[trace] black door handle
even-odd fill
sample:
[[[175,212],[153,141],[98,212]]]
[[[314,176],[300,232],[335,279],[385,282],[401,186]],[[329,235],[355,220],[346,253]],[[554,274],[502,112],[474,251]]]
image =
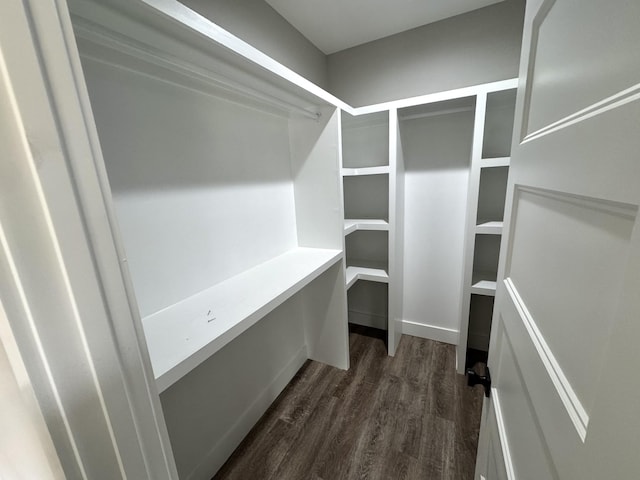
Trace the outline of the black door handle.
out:
[[[483,385],[485,391],[485,395],[488,399],[490,397],[491,383],[491,379],[490,372],[488,367],[489,366],[485,367],[486,373],[485,375],[479,375],[473,368],[469,368],[466,370],[467,378],[467,383],[470,387],[474,386],[478,384]]]

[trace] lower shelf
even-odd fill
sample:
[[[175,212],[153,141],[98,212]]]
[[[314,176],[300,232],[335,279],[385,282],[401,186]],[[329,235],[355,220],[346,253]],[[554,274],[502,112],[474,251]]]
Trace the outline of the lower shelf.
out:
[[[346,286],[348,290],[357,280],[365,280],[383,283],[389,283],[389,278],[387,273],[384,269],[353,266],[348,266],[346,270]]]
[[[478,273],[474,272],[473,276],[472,285],[470,290],[472,294],[475,294],[489,296],[495,296],[496,288],[496,273]]]
[[[328,269],[342,258],[342,250],[296,248],[142,319],[149,353],[159,391],[163,391],[241,334]]]
[[[389,225],[387,221],[379,219],[344,219],[344,230],[345,236],[357,230],[382,231],[389,231]]]

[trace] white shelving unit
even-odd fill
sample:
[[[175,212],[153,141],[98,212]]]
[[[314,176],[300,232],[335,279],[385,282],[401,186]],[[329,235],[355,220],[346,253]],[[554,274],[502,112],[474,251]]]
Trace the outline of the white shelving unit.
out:
[[[398,163],[397,119],[395,111],[383,111],[354,117],[342,112],[342,167],[345,217],[346,287],[349,292],[349,318],[351,322],[386,329],[388,333],[388,352],[393,356],[400,337],[401,281],[396,285],[396,276],[390,272],[397,268],[402,249],[393,245],[398,235],[397,209],[402,203],[396,203],[398,185],[402,178],[398,173]],[[380,303],[381,295],[385,296],[385,301]],[[395,317],[398,321],[388,321]]]
[[[102,170],[124,249],[122,269],[131,288],[132,309],[138,311],[145,361],[154,377],[162,408],[157,424],[167,426],[180,477],[210,477],[308,358],[343,369],[349,366],[344,250],[344,217],[341,210],[340,109],[350,107],[176,1],[150,2],[101,2],[90,0],[70,0],[72,21],[105,165]]]
[[[466,352],[468,347],[480,350],[487,350],[491,324],[492,299],[480,301],[473,296],[495,297],[499,253],[503,228],[504,210],[515,102],[515,83],[510,89],[490,90],[478,96],[476,105],[472,159],[469,184],[466,237],[465,241],[463,298],[461,312],[459,342],[457,356],[458,372],[463,373],[465,368]]]
[[[205,478],[218,468],[308,357],[341,368],[349,368],[347,320],[372,318],[388,332],[388,354],[394,355],[404,327],[404,281],[412,280],[404,270],[406,247],[405,217],[416,206],[405,173],[405,149],[398,109],[409,122],[469,115],[498,90],[516,87],[513,81],[470,87],[354,109],[175,0],[114,2],[68,0],[105,165],[101,173],[107,176],[119,233],[118,245],[124,245],[122,269],[130,287],[131,309],[140,313],[139,332],[144,332],[147,351],[141,355],[154,376],[165,419],[157,417],[157,425],[167,425],[180,476]],[[471,256],[466,256],[467,294],[491,295],[491,268],[480,262],[472,284],[475,238],[500,236],[502,218],[472,212],[468,226]],[[509,161],[503,137],[487,133],[488,142],[475,145],[470,174],[481,192],[481,170],[506,168]],[[497,116],[474,126],[475,135],[503,130],[505,117]],[[481,249],[496,250],[490,240]],[[414,259],[428,269],[421,254]]]

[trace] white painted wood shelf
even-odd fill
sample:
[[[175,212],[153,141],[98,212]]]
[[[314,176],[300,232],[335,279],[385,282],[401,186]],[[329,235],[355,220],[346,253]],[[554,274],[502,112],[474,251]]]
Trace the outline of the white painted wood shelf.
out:
[[[371,175],[390,174],[390,166],[376,166],[374,167],[350,168],[342,168],[342,176],[360,176]]]
[[[387,271],[382,268],[376,268],[360,266],[348,266],[346,270],[346,288],[348,289],[358,280],[364,280],[382,283],[389,283],[389,277]]]
[[[498,157],[496,158],[482,158],[480,161],[480,168],[510,167],[510,157]]]
[[[389,225],[386,220],[378,219],[344,219],[344,234],[347,235],[353,232],[358,230],[375,231],[389,231]]]
[[[471,289],[471,294],[483,295],[488,296],[495,296],[496,288],[496,273],[484,272],[474,272],[473,277]]]
[[[144,318],[143,323],[148,348],[158,388],[162,392],[253,325],[328,269],[342,258],[342,251],[329,249],[296,248],[226,280],[180,302]]]
[[[482,222],[476,225],[476,234],[482,234],[501,235],[503,230],[503,221],[491,221],[487,222]]]

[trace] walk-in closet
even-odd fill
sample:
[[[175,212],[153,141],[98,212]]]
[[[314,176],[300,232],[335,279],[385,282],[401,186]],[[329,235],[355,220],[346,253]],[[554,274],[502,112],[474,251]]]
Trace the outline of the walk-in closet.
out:
[[[387,354],[394,355],[403,333],[458,345],[458,371],[463,369],[466,346],[486,351],[495,281],[507,172],[515,82],[511,80],[405,100],[401,105],[374,105],[361,110],[351,108],[334,97],[268,71],[217,43],[204,20],[193,16],[193,25],[177,22],[160,10],[140,21],[90,2],[75,2],[74,27],[132,285],[178,470],[186,478],[203,478],[216,471],[308,358],[342,369],[349,369],[348,323],[385,331]]]
[[[467,347],[487,351],[509,162],[516,80],[511,78],[354,108],[176,1],[102,4],[91,0],[72,0],[71,18],[103,160],[102,173],[106,180],[131,302],[138,315],[159,401],[180,478],[205,479],[215,474],[308,359],[347,372],[350,367],[350,328],[373,329],[381,333],[386,356],[395,357],[404,334],[447,344],[447,366],[463,373]]]
[[[640,3],[554,0],[427,0],[423,2],[256,0],[5,0],[0,5],[0,378],[8,393],[2,399],[0,477],[162,480],[392,480],[601,479],[638,477],[639,387],[633,382],[640,307],[639,79]]]

